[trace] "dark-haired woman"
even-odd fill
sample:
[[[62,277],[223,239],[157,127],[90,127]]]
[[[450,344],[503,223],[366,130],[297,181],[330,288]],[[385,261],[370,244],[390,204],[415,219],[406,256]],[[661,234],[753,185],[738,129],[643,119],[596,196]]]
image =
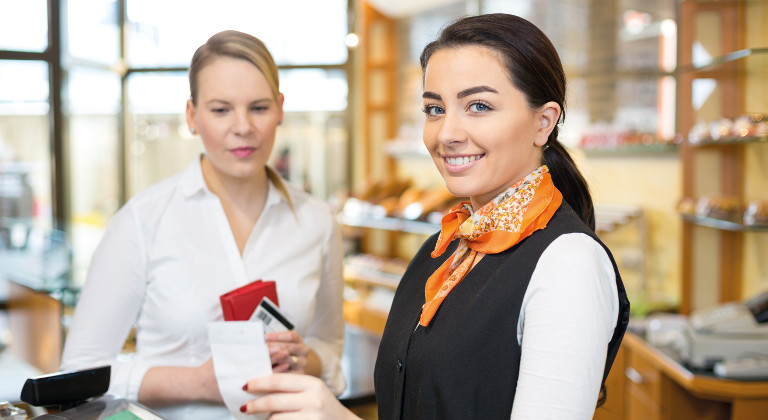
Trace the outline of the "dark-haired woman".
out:
[[[530,22],[516,16],[496,14],[464,18],[445,28],[437,40],[427,45],[421,57],[424,80],[424,142],[451,193],[471,198],[444,216],[440,233],[430,238],[416,255],[398,286],[380,346],[375,371],[375,387],[380,419],[591,419],[628,322],[629,304],[612,255],[594,234],[594,210],[587,184],[557,137],[558,125],[564,116],[565,77],[558,55],[548,38]],[[275,375],[250,381],[246,388],[253,393],[280,391],[248,403],[245,412],[321,410],[328,418],[340,418],[340,408],[314,379]]]

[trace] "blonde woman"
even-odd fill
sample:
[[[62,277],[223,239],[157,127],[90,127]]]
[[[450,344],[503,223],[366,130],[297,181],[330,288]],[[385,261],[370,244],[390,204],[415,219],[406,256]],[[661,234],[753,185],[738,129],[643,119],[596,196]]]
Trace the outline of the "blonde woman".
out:
[[[228,419],[232,417],[223,404],[214,373],[206,328],[208,321],[222,320],[219,295],[257,279],[275,280],[280,306],[296,322],[294,331],[267,335],[274,372],[305,373],[319,378],[337,395],[345,386],[340,364],[344,333],[342,310],[342,250],[339,230],[327,205],[285,182],[267,163],[274,145],[276,131],[284,116],[276,64],[262,42],[251,35],[227,30],[211,37],[193,56],[189,70],[190,94],[185,114],[190,131],[201,138],[206,151],[184,171],[149,188],[134,197],[114,216],[93,258],[64,348],[62,370],[112,364],[112,377],[109,393],[144,403],[170,419]],[[129,359],[118,356],[130,329],[136,327],[136,351]]]

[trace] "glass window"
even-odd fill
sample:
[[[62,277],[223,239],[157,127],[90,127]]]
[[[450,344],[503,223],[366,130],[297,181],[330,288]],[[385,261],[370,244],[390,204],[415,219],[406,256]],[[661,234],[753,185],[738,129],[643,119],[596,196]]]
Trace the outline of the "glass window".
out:
[[[127,153],[126,160],[127,196],[131,196],[154,183],[183,170],[203,151],[200,140],[189,133],[186,123],[184,111],[189,94],[187,72],[164,72],[162,73],[134,73],[129,75],[127,82],[128,113],[126,131]]]
[[[655,78],[620,78],[615,85],[616,109],[613,115],[615,124],[633,131],[643,133],[655,133],[658,126],[659,81]]]
[[[292,183],[324,199],[345,188],[347,184],[346,154],[347,146],[346,124],[347,90],[346,75],[343,70],[298,69],[280,71],[280,87],[285,96],[285,119],[278,131],[271,164]],[[127,131],[128,153],[128,196],[132,195],[152,184],[185,169],[204,149],[199,138],[189,134],[184,115],[185,102],[189,95],[187,74],[182,72],[166,73],[133,73],[128,78],[129,127]],[[327,165],[328,161],[339,162],[333,165]]]
[[[548,36],[560,55],[564,68],[568,71],[584,70],[589,62],[588,51],[590,43],[589,34],[589,2],[585,0],[539,0],[535,2],[531,0],[522,0],[511,2],[507,0],[483,0],[482,5],[482,13],[508,13],[520,16],[530,21],[536,25]],[[567,20],[562,18],[568,16]]]
[[[49,85],[47,63],[40,61],[22,61],[0,60],[0,218],[25,219],[25,223],[31,222],[42,228],[52,228],[51,181],[51,155],[48,110]]]
[[[121,80],[118,74],[109,71],[79,67],[70,68],[65,88],[68,148],[69,161],[68,165],[69,201],[71,218],[70,229],[70,241],[74,250],[73,275],[77,282],[83,280],[93,252],[98,243],[109,220],[119,206],[120,192],[120,165],[115,164],[121,160],[119,133],[120,125]]]
[[[515,2],[500,0],[487,0],[482,2],[483,13],[503,12],[517,14],[536,24],[550,39],[560,55],[569,82],[566,118],[561,139],[569,145],[577,145],[588,130],[595,128],[616,134],[629,132],[657,136],[665,141],[674,137],[674,112],[675,94],[674,81],[669,77],[676,68],[677,25],[675,21],[677,6],[676,0],[618,0],[614,2],[602,2],[591,0],[523,0]],[[561,16],[570,16],[565,21]]]
[[[295,111],[341,111],[347,108],[348,87],[345,72],[341,70],[307,69],[296,69],[294,70],[283,70],[279,71],[280,83],[280,89],[285,97],[284,108],[286,112]]]
[[[407,56],[410,61],[418,64],[423,48],[430,42],[434,40],[434,38],[446,24],[460,16],[466,15],[468,7],[464,4],[455,2],[430,8],[412,16],[407,19],[401,19],[398,23],[399,27],[404,34],[404,38],[409,40],[408,47],[409,50]],[[377,41],[381,36],[373,36],[372,33],[368,35],[367,48],[371,56],[367,59],[374,61],[381,58],[372,57],[374,50],[378,52],[384,49]],[[421,107],[422,100],[419,94],[418,106]],[[373,26],[370,31],[376,31]],[[386,60],[386,56],[382,59]]]
[[[187,66],[195,50],[217,31],[232,29],[252,34],[263,40],[279,65],[300,64],[340,64],[347,61],[347,48],[344,41],[347,30],[347,0],[303,0],[281,1],[223,0],[216,2],[200,0],[171,0],[160,2],[153,0],[127,0],[128,32],[127,36],[128,62],[131,67],[160,67]]]
[[[530,20],[544,31],[558,50],[565,68],[570,71],[586,70],[597,59],[610,61],[619,69],[658,69],[669,72],[674,70],[676,58],[676,14],[677,2],[673,0],[659,0],[651,2],[640,0],[620,0],[614,3],[583,0],[550,0],[536,2],[536,8],[532,0],[511,2],[504,0],[486,0],[482,3],[483,13],[503,12],[515,14]],[[608,8],[615,8],[614,13],[609,13]],[[561,16],[570,16],[565,21]],[[595,7],[602,8],[598,12]]]
[[[673,71],[676,65],[677,24],[675,23],[677,2],[670,0],[660,0],[652,2],[640,0],[623,0],[618,3],[619,23],[616,49],[617,55],[616,62],[618,69],[651,69],[667,71]]]
[[[200,0],[155,2],[147,0],[127,0],[127,62],[132,69],[175,67],[187,67],[195,50],[217,31],[233,29],[252,34],[264,41],[279,65],[332,66],[346,64],[347,50],[344,40],[347,33],[347,0],[297,0],[289,2],[256,2],[245,0],[226,0],[214,3]],[[323,199],[346,186],[346,167],[338,164],[329,169],[325,163],[330,159],[341,162],[346,161],[347,139],[346,131],[347,77],[342,69],[305,68],[280,71],[281,90],[285,95],[285,120],[278,132],[272,163],[286,178]],[[129,197],[148,186],[182,170],[204,149],[198,137],[189,135],[184,116],[185,102],[189,95],[187,74],[179,72],[131,72],[128,77],[128,121],[126,129],[127,193]],[[184,19],[179,19],[180,10],[184,12]]]
[[[120,76],[115,72],[83,67],[74,67],[69,69],[66,87],[67,109],[73,115],[118,115],[120,104]]]
[[[67,43],[66,49],[69,56],[107,64],[111,64],[119,60],[119,33],[117,13],[118,9],[117,0],[79,0],[66,2],[66,18],[67,36],[63,38]]]
[[[345,71],[340,70],[298,69],[280,71],[280,87],[285,96],[284,109],[286,113],[284,122],[278,130],[271,163],[285,178],[299,187],[321,198],[328,198],[347,188],[347,131],[345,114],[347,106],[347,84]]]
[[[0,114],[7,115],[47,115],[49,108],[48,100],[49,96],[48,67],[47,63],[42,61],[0,60]]]
[[[0,5],[0,50],[43,52],[48,46],[48,16],[46,0],[27,0],[21,1],[1,0]]]

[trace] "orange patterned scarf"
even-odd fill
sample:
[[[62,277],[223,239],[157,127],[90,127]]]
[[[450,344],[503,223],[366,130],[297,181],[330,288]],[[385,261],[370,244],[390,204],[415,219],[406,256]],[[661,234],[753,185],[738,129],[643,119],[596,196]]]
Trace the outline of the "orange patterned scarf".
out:
[[[510,248],[536,231],[545,227],[562,202],[562,195],[554,185],[546,165],[543,165],[524,178],[513,185],[474,213],[470,202],[462,202],[441,219],[442,228],[435,249],[431,255],[434,259],[443,254],[449,245],[456,237],[460,238],[460,242],[452,258],[448,258],[429,278],[425,287],[425,303],[422,308],[420,323],[423,327],[428,325],[446,296],[465,276],[472,267],[478,252],[485,254],[499,253]]]

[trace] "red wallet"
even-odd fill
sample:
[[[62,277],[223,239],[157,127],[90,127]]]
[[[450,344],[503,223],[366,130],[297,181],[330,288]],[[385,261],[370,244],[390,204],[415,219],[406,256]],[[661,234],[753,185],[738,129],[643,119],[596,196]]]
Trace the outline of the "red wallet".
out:
[[[257,280],[239,288],[235,289],[220,296],[220,300],[225,321],[240,320],[249,320],[254,311],[261,301],[263,297],[267,297],[278,306],[278,303],[275,281],[267,281]]]

